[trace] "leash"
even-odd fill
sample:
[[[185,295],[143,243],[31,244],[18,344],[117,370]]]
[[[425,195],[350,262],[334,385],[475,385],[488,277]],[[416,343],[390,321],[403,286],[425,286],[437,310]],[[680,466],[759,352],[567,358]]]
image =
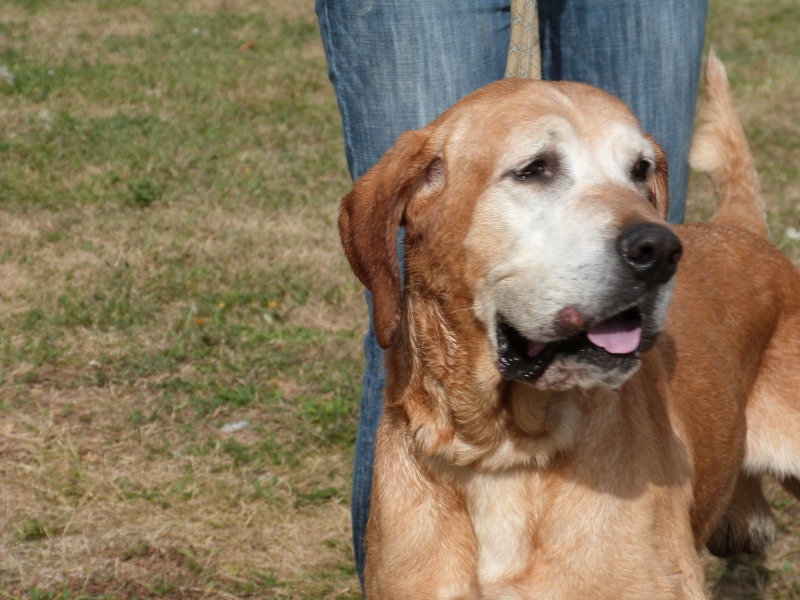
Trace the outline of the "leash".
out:
[[[537,0],[511,0],[511,35],[505,77],[520,77],[541,80],[541,58],[537,4]]]

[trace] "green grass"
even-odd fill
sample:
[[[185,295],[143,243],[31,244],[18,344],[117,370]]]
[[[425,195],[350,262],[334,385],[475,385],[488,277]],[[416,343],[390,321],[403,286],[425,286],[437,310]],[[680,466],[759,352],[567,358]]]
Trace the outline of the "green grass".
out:
[[[321,179],[341,179],[339,148],[318,144],[320,137],[330,139],[339,134],[334,104],[319,102],[327,82],[309,68],[295,69],[292,53],[319,41],[312,13],[299,20],[268,19],[267,11],[247,14],[225,11],[190,14],[147,2],[147,34],[105,36],[102,40],[78,36],[77,47],[56,58],[32,52],[21,35],[14,35],[49,6],[21,15],[17,29],[11,28],[11,45],[0,52],[0,62],[13,70],[14,84],[1,87],[3,94],[22,107],[23,135],[3,136],[5,167],[0,179],[6,202],[19,209],[33,205],[50,208],[62,207],[65,196],[80,204],[95,203],[123,209],[127,201],[144,209],[157,200],[180,201],[187,196],[202,196],[205,201],[220,201],[230,194],[247,194],[248,201],[271,209],[311,201]],[[255,42],[249,50],[239,50],[248,41]],[[90,31],[92,19],[82,24]],[[313,65],[324,74],[324,64]],[[90,11],[95,2],[84,2]],[[306,167],[314,164],[313,176]]]
[[[312,6],[298,9],[243,1],[230,8],[180,2],[57,2],[15,3],[0,11],[0,64],[13,74],[13,82],[0,81],[0,209],[6,234],[0,240],[0,270],[15,285],[0,290],[3,326],[0,330],[0,412],[13,431],[13,459],[0,473],[10,503],[10,559],[2,564],[1,592],[12,597],[184,597],[187,589],[262,597],[352,597],[357,586],[353,573],[337,566],[348,562],[346,492],[355,433],[361,317],[359,288],[341,258],[335,231],[336,203],[347,187],[337,110],[330,89]],[[241,420],[248,426],[227,435],[222,427]],[[310,536],[306,544],[288,543],[294,531]],[[253,541],[243,543],[243,522],[253,529]],[[69,547],[80,539],[93,540],[76,553]],[[56,549],[42,556],[40,548],[52,538]],[[316,531],[341,542],[326,546]],[[58,31],[60,45],[47,42]],[[126,568],[108,570],[115,560]],[[100,530],[115,534],[98,540]]]
[[[360,287],[342,257],[336,231],[336,202],[348,189],[339,118],[310,0],[297,4],[270,0],[16,0],[0,6],[0,74],[0,119],[0,445],[0,487],[6,524],[0,523],[0,596],[15,598],[357,598],[358,586],[351,557],[348,502],[361,370],[361,341],[365,316]],[[772,4],[712,2],[708,36],[727,65],[761,174],[774,241],[797,261],[800,254],[788,228],[800,229],[799,149],[800,79],[797,60],[800,44],[788,23],[800,21],[796,4],[783,0]],[[781,536],[774,560],[707,564],[719,598],[800,598],[796,582],[800,526],[797,506],[776,491],[771,496],[782,512]],[[710,188],[697,179],[689,219],[710,214]],[[224,426],[244,422],[246,426],[227,434]]]

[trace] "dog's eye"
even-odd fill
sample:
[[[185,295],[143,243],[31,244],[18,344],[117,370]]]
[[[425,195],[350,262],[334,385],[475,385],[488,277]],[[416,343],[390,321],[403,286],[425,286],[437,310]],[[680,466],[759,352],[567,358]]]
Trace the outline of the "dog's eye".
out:
[[[640,183],[646,182],[652,165],[650,161],[646,159],[641,159],[635,163],[631,170],[631,177],[635,182]]]
[[[520,169],[513,172],[514,177],[519,180],[524,181],[535,179],[549,179],[553,177],[554,169],[554,161],[547,158],[538,158]]]

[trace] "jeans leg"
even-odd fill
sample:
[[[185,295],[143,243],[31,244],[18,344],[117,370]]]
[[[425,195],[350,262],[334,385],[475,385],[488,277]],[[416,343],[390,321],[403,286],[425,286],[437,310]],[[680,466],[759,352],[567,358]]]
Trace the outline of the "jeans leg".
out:
[[[664,147],[668,157],[670,198],[669,221],[675,223],[682,222],[688,184],[688,151],[690,146],[698,87],[707,11],[707,0],[539,0],[543,74],[545,79],[581,81],[597,86],[619,97],[631,106],[646,130]]]
[[[363,387],[360,402],[359,423],[355,448],[351,503],[351,514],[354,554],[359,578],[363,587],[363,573],[366,556],[363,542],[369,513],[376,434],[382,412],[384,391],[386,376],[384,366],[384,352],[378,345],[374,330],[371,293],[367,289],[365,293],[370,318],[368,331],[364,339],[365,367],[363,379]]]
[[[460,98],[480,87],[503,77],[510,35],[510,0],[317,0],[316,6],[331,80],[335,89],[343,124],[346,157],[351,175],[355,180],[375,164],[403,131],[423,127]],[[384,355],[377,343],[371,321],[364,343],[366,360],[358,435],[356,444],[352,498],[353,540],[357,568],[362,584],[365,555],[363,544],[370,499],[375,436],[383,406]],[[366,293],[371,315],[371,297]]]
[[[461,97],[503,76],[510,32],[509,0],[397,0],[317,0],[316,7],[328,64],[329,76],[335,88],[343,123],[346,156],[351,175],[356,180],[377,161],[403,131],[423,127]]]

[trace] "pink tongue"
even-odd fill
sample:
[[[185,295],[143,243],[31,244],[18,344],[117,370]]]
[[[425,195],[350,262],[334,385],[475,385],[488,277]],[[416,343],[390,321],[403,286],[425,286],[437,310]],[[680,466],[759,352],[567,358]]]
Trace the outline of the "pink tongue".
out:
[[[527,355],[530,357],[535,357],[539,355],[546,347],[548,343],[532,341],[528,341]]]
[[[641,325],[639,319],[624,319],[617,317],[600,323],[588,329],[587,334],[588,339],[595,345],[601,347],[611,354],[629,354],[637,349],[641,340]]]

